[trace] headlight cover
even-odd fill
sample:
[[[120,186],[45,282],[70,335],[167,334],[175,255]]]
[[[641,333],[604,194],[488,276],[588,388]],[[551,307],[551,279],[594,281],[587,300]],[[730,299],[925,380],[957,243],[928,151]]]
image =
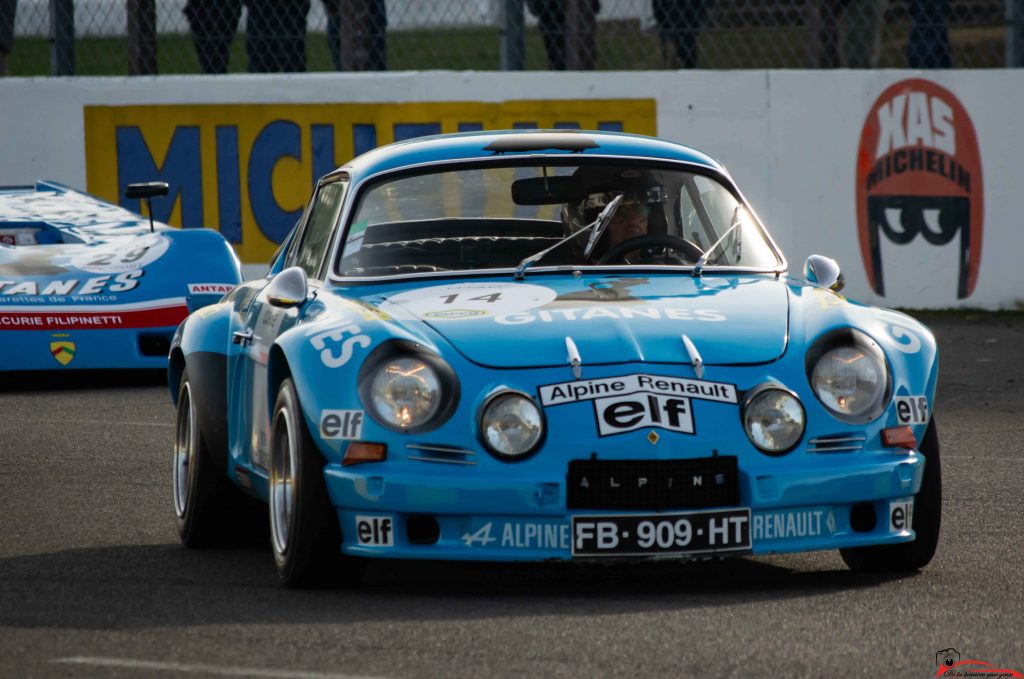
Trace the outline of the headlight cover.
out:
[[[513,391],[502,391],[487,400],[482,408],[480,418],[480,430],[483,443],[497,457],[509,460],[516,459],[523,459],[536,449],[543,438],[545,426],[543,415],[533,400],[524,394]]]
[[[417,357],[399,357],[383,362],[377,369],[370,386],[370,405],[376,417],[384,423],[400,430],[409,430],[421,427],[437,414],[441,404],[442,390],[441,380],[436,371],[425,361]]]
[[[752,444],[763,452],[770,455],[780,455],[790,451],[799,441],[804,433],[806,421],[803,407],[796,395],[778,385],[765,385],[754,390],[745,402],[742,411],[742,417],[745,431]]]
[[[813,360],[808,356],[809,380],[813,391],[820,402],[836,418],[848,423],[861,424],[874,420],[884,412],[891,386],[891,381],[884,355],[876,343],[862,333],[851,329],[847,332],[834,334],[816,345]]]
[[[418,343],[402,339],[390,339],[379,344],[364,361],[358,372],[358,397],[372,419],[388,430],[406,434],[420,433],[433,430],[445,424],[455,412],[460,398],[460,383],[451,366],[438,354],[428,350]]]

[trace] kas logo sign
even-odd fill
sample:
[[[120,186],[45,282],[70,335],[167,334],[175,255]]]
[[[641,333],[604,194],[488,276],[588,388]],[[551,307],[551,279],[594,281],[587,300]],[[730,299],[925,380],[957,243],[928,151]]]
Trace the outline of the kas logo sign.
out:
[[[984,200],[981,161],[974,127],[964,107],[951,92],[927,80],[911,79],[897,83],[884,91],[873,105],[864,124],[857,157],[856,202],[860,247],[869,283],[878,296],[895,296],[903,286],[896,278],[919,270],[924,261],[932,272],[950,271],[955,278],[949,285],[950,294],[955,288],[957,300],[969,297],[975,289],[981,257]]]

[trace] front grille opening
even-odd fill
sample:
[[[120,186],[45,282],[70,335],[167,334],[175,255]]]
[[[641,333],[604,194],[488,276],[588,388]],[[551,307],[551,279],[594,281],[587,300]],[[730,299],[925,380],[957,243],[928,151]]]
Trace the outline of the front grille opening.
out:
[[[430,545],[434,544],[439,540],[440,534],[439,524],[433,517],[424,515],[415,515],[408,518],[406,523],[407,539],[409,543],[419,545]]]
[[[856,532],[864,533],[873,531],[877,524],[877,516],[873,504],[869,503],[858,503],[851,508],[850,517],[850,524],[852,529]]]
[[[662,510],[736,506],[740,504],[739,480],[737,458],[732,455],[682,460],[571,460],[567,477],[567,505],[569,509],[621,509]]]
[[[138,339],[139,350],[142,355],[147,356],[160,356],[164,357],[168,356],[170,347],[170,338],[163,335],[140,335]]]

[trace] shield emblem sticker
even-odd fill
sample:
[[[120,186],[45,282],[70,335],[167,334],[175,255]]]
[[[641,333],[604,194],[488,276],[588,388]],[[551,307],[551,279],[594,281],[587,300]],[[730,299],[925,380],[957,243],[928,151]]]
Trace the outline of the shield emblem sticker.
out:
[[[50,351],[54,358],[62,365],[68,365],[73,359],[75,355],[76,347],[74,342],[66,341],[55,341],[50,343]]]

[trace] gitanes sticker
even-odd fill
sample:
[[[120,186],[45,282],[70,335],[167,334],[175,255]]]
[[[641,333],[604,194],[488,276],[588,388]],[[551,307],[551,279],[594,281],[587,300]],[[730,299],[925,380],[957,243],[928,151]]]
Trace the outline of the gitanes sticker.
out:
[[[930,275],[939,272],[938,260],[949,261],[956,278],[954,285],[958,300],[971,296],[977,281],[981,256],[984,205],[981,161],[975,130],[965,108],[951,92],[930,81],[909,78],[886,89],[873,105],[864,124],[857,157],[856,190],[859,242],[870,286],[882,297],[896,292],[888,279],[911,266],[906,246],[920,237],[930,246],[947,249],[950,257],[930,256]]]

